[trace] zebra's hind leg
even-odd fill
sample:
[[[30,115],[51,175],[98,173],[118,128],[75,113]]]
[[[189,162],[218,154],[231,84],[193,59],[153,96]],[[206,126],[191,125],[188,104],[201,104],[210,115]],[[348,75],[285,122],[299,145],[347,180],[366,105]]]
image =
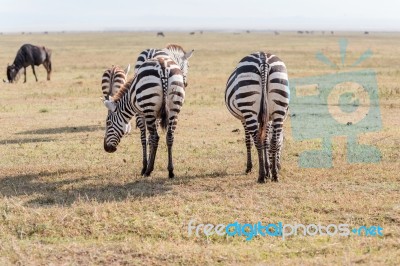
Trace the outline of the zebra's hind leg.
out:
[[[264,148],[263,142],[258,135],[257,131],[256,133],[253,134],[253,136],[254,142],[257,149],[259,160],[259,173],[258,182],[260,183],[264,183],[266,182],[265,177],[266,172],[265,168],[264,151],[263,146]]]
[[[158,146],[159,137],[157,132],[157,128],[154,121],[152,125],[150,126],[148,126],[149,134],[150,134],[149,139],[150,152],[149,156],[148,163],[144,176],[150,176],[150,175],[154,168],[154,164]]]
[[[272,172],[272,181],[277,182],[279,181],[278,174],[278,173],[280,166],[279,159],[282,145],[283,137],[283,127],[279,127],[275,128],[274,126],[271,141],[271,151],[273,155],[271,172]]]
[[[141,175],[144,175],[145,171],[146,172],[148,160],[147,162],[147,150],[146,131],[146,126],[144,118],[141,116],[136,116],[136,124],[137,126],[140,130],[140,135],[143,153],[143,160],[142,158],[143,166],[141,171]]]
[[[172,126],[169,126],[168,129],[166,136],[166,141],[168,149],[168,164],[169,178],[174,178],[174,169],[172,157],[172,149],[174,137]]]
[[[244,128],[245,134],[245,141],[247,153],[247,159],[246,174],[250,173],[252,169],[253,165],[252,166],[251,149],[251,136],[246,126],[245,121],[243,121],[242,124]]]
[[[272,126],[270,122],[269,122],[266,128],[266,135],[265,139],[263,143],[264,143],[263,147],[265,164],[266,172],[266,178],[267,180],[271,179],[271,168],[272,164],[271,163],[272,159],[270,149],[270,137],[269,137],[271,130]]]

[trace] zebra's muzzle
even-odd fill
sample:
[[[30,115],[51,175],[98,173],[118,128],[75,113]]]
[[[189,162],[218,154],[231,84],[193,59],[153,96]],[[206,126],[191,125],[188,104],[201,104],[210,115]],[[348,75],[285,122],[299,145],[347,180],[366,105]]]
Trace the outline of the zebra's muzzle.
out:
[[[111,145],[107,145],[106,140],[104,140],[104,148],[106,152],[111,153],[115,152],[117,149],[116,147]]]

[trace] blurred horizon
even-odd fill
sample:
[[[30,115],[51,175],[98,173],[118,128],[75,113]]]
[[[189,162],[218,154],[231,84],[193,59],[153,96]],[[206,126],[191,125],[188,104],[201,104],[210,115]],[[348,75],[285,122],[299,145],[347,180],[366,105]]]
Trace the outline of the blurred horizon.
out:
[[[15,32],[94,31],[190,31],[200,30],[209,31],[236,31],[240,30],[263,31],[369,31],[395,32],[400,31],[400,16],[396,13],[400,8],[400,2],[393,0],[383,0],[379,2],[370,2],[359,0],[342,0],[331,1],[305,0],[297,3],[289,0],[274,1],[264,0],[250,0],[238,2],[230,0],[219,0],[218,4],[210,0],[165,1],[159,0],[149,0],[145,3],[133,0],[115,0],[111,2],[103,0],[69,1],[31,0],[0,0],[2,7],[0,11],[0,32],[11,33]]]

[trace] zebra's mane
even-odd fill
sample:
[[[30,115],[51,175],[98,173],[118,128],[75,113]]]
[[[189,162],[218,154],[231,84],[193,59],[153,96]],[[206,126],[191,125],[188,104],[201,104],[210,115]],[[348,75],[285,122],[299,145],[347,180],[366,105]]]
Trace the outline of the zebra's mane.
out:
[[[165,47],[169,50],[172,50],[170,51],[181,53],[182,55],[186,53],[185,52],[181,46],[174,44],[170,44]]]
[[[120,100],[127,92],[131,86],[136,77],[136,75],[133,77],[125,83],[122,87],[113,97],[113,101],[116,102]]]

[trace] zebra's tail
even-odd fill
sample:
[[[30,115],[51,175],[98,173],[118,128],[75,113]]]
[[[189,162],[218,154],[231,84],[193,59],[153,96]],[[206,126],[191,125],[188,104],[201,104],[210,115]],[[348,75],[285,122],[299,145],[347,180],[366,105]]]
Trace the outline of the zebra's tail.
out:
[[[166,107],[166,101],[168,86],[168,78],[166,77],[162,77],[161,80],[163,92],[162,104],[161,108],[161,112],[160,114],[161,120],[160,124],[162,129],[165,130],[167,129],[168,123],[168,113]]]
[[[266,136],[266,131],[268,124],[268,91],[268,72],[269,68],[267,62],[266,64],[266,59],[264,51],[260,53],[261,59],[261,63],[260,67],[261,77],[262,90],[261,99],[261,106],[259,116],[258,118],[260,127],[259,128],[259,134],[260,140],[264,140]]]

